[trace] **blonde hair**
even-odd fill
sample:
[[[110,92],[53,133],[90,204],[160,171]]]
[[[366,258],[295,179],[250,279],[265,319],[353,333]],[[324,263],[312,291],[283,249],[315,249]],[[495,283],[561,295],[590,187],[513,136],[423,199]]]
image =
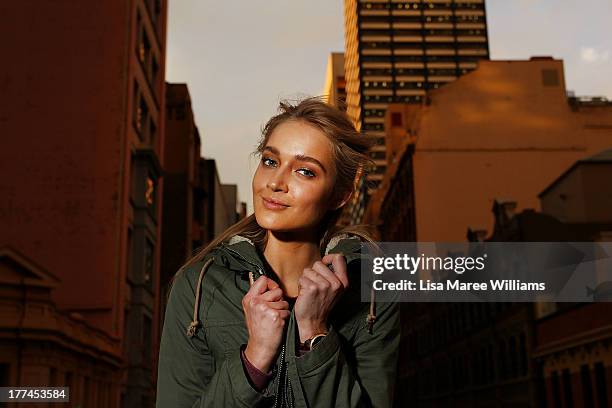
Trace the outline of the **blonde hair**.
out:
[[[321,97],[310,97],[295,103],[281,101],[279,105],[279,113],[271,118],[262,129],[262,136],[254,154],[260,156],[274,130],[281,124],[290,120],[303,122],[312,126],[323,132],[329,139],[332,145],[332,154],[336,169],[335,199],[343,196],[350,191],[354,192],[357,187],[357,183],[363,172],[374,163],[367,153],[372,144],[372,140],[360,134],[353,125],[345,112],[323,101]],[[254,213],[231,226],[205,246],[197,250],[193,256],[182,266],[181,270],[204,259],[210,251],[233,236],[240,235],[251,240],[262,253],[266,245],[267,237],[267,230],[258,225]],[[349,234],[356,235],[369,242],[374,242],[374,232],[370,226],[362,225],[355,225],[340,227],[336,225],[344,206],[326,213],[319,229],[319,246],[322,252],[332,238],[339,234]]]

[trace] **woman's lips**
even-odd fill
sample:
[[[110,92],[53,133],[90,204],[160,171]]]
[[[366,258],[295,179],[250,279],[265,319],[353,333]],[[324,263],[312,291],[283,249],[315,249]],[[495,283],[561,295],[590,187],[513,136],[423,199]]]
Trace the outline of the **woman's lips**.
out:
[[[262,200],[265,207],[271,210],[279,210],[288,208],[289,206],[283,204],[279,202],[274,200],[268,199],[262,197]]]

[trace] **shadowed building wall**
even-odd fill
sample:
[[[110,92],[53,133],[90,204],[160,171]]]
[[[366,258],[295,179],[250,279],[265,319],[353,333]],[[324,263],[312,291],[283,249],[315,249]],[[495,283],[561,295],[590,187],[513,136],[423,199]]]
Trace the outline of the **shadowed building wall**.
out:
[[[49,360],[34,367],[20,367],[21,372],[40,370],[39,379],[56,370],[59,379],[70,370],[75,395],[84,395],[102,377],[115,384],[106,406],[150,406],[153,401],[156,340],[161,212],[161,159],[163,155],[163,122],[166,27],[166,0],[146,0],[77,2],[62,0],[50,2],[24,0],[0,5],[0,36],[14,40],[2,42],[2,54],[6,56],[1,74],[0,169],[3,176],[0,182],[0,247],[7,245],[57,278],[59,282],[49,293],[49,300],[60,313],[79,318],[82,324],[93,327],[113,345],[110,352],[120,363],[113,375],[102,374],[85,379],[87,369],[96,367],[98,359],[82,358],[83,365],[68,369],[58,360]],[[10,376],[11,385],[22,385],[23,378]],[[74,400],[74,404],[91,402]]]
[[[166,83],[166,119],[164,155],[164,179],[163,235],[161,259],[160,288],[161,300],[167,299],[170,281],[179,268],[192,253],[195,248],[201,245],[205,221],[202,210],[205,193],[200,184],[200,161],[201,140],[191,106],[191,99],[187,85]],[[161,305],[160,322],[163,322],[162,314],[165,305]]]

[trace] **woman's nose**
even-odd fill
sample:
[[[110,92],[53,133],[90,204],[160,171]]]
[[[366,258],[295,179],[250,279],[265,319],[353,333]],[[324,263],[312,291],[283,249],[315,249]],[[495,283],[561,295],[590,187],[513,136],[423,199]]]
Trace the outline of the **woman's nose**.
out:
[[[278,170],[272,174],[268,180],[267,187],[274,191],[282,191],[287,192],[287,184],[285,178],[284,171]]]

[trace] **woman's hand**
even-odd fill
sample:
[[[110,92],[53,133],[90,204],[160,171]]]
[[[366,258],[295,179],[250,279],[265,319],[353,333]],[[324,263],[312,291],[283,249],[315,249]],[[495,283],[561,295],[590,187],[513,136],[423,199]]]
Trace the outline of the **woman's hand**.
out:
[[[249,362],[263,372],[267,373],[274,362],[283,337],[283,331],[286,320],[290,315],[287,302],[282,299],[282,290],[275,281],[262,275],[257,279],[243,298],[242,302],[249,338],[245,351],[245,355]]]
[[[294,310],[300,334],[300,342],[303,342],[316,334],[327,332],[327,319],[334,305],[349,284],[346,269],[346,260],[342,254],[328,254],[319,261],[315,262],[312,268],[305,268],[298,282],[299,291]],[[331,263],[333,271],[328,267]]]

